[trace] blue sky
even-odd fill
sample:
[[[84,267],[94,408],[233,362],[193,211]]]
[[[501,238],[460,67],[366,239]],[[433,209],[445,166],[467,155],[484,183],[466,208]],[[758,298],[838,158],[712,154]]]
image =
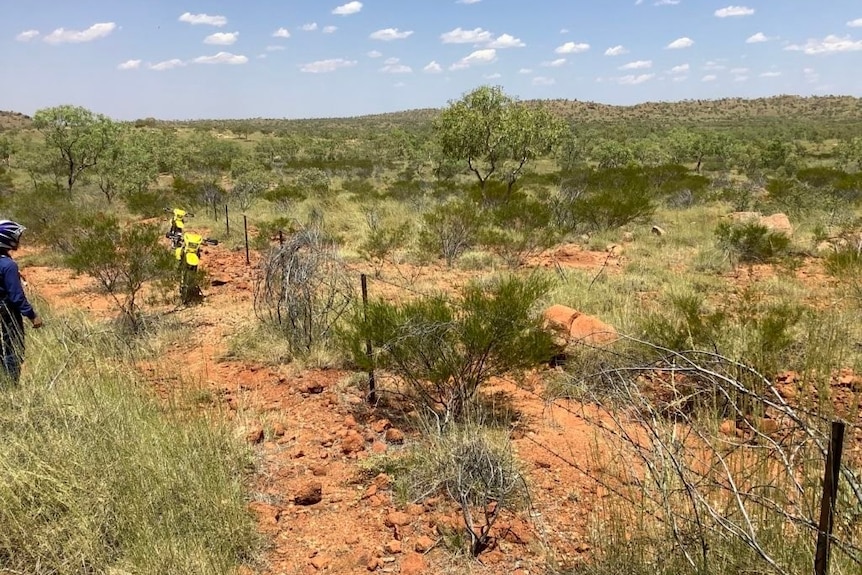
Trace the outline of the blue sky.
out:
[[[778,94],[862,94],[862,3],[858,0],[507,0],[177,0],[0,0],[0,109],[32,113],[38,108],[66,103],[82,105],[121,120],[151,116],[166,119],[268,117],[287,118],[333,117],[441,106],[481,84],[499,85],[518,98],[565,98],[616,104],[734,96],[757,97]]]

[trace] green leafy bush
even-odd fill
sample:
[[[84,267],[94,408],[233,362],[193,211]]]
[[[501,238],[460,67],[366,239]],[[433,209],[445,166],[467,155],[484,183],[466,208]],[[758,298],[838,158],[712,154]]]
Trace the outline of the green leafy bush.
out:
[[[461,420],[480,387],[492,377],[531,367],[548,360],[554,352],[551,337],[542,327],[541,317],[533,309],[537,301],[549,288],[549,282],[537,276],[526,278],[505,277],[483,284],[473,282],[462,288],[459,299],[455,301],[444,295],[425,296],[403,304],[396,304],[381,300],[369,303],[366,313],[360,308],[352,315],[342,336],[358,367],[391,370],[402,379],[417,402],[439,413],[444,422]],[[365,341],[371,341],[375,352],[371,361],[365,354]]]
[[[111,297],[120,311],[124,327],[136,332],[141,326],[142,319],[138,303],[138,296],[146,283],[154,281],[168,281],[175,276],[176,262],[171,252],[159,244],[160,232],[158,226],[137,224],[122,228],[115,217],[101,214],[84,218],[75,233],[71,234],[71,248],[66,261],[76,272],[85,273],[94,278]]]

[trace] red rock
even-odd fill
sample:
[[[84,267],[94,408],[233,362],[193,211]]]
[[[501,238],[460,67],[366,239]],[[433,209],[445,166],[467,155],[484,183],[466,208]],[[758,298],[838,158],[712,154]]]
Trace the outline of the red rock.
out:
[[[730,436],[734,436],[736,432],[736,423],[731,420],[723,420],[719,427],[719,431],[724,434]]]
[[[364,438],[359,433],[354,430],[350,430],[342,441],[341,446],[342,452],[346,453],[353,453],[361,450],[364,445]]]
[[[318,477],[322,476],[326,476],[328,472],[326,465],[315,465],[311,467],[312,476],[313,475]]]
[[[412,551],[404,556],[401,562],[401,575],[420,575],[426,571],[426,564],[423,556]]]
[[[330,562],[329,558],[321,555],[317,555],[310,560],[311,564],[315,569],[320,570],[326,569]]]
[[[300,487],[294,497],[294,502],[298,505],[306,506],[318,503],[322,500],[322,484],[317,481],[311,481]]]
[[[430,551],[436,544],[434,540],[427,536],[422,535],[414,543],[414,549],[416,552],[423,553]]]
[[[273,435],[276,437],[281,437],[285,435],[286,430],[283,424],[279,422],[273,423]]]
[[[384,545],[384,551],[389,554],[397,554],[402,552],[402,545],[401,541],[397,540],[391,540]]]
[[[347,415],[344,421],[344,426],[350,429],[357,427],[357,423],[355,419],[352,415]]]
[[[382,433],[391,426],[391,422],[387,419],[376,420],[371,426],[371,429],[377,433]]]
[[[397,511],[393,511],[386,516],[384,523],[387,527],[403,526],[408,525],[411,521],[411,517],[403,512]]]
[[[387,447],[385,443],[378,441],[374,441],[371,447],[372,453],[378,454],[382,454],[387,451]]]
[[[578,315],[572,323],[569,334],[569,342],[583,342],[588,344],[599,345],[609,343],[618,339],[617,331],[611,326],[592,316],[584,315]]]
[[[247,431],[245,438],[247,442],[254,445],[260,443],[264,438],[264,429],[260,426],[256,425]]]
[[[414,517],[418,517],[424,513],[424,509],[422,505],[416,504],[408,504],[405,510],[408,514]]]
[[[404,434],[401,430],[394,428],[390,428],[386,430],[385,437],[386,441],[390,443],[399,444],[403,443],[405,438]]]

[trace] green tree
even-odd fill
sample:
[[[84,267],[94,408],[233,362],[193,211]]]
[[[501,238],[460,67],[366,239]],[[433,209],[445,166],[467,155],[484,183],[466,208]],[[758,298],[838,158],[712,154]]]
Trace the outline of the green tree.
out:
[[[42,133],[48,146],[58,153],[64,165],[67,190],[71,195],[75,183],[84,171],[94,167],[102,157],[112,146],[119,127],[106,116],[95,113],[85,108],[67,105],[41,109],[34,114],[33,126]]]
[[[14,139],[9,134],[0,134],[0,162],[4,163],[7,168],[10,166],[10,160],[17,150],[17,147]]]
[[[109,148],[95,168],[99,187],[109,204],[118,193],[131,194],[139,194],[147,191],[150,184],[156,181],[158,174],[157,144],[156,135],[145,130],[125,128],[118,133],[113,146]]]
[[[522,170],[529,160],[550,152],[556,145],[563,133],[563,123],[543,107],[526,105],[505,94],[501,87],[482,86],[468,93],[460,100],[451,103],[435,121],[434,128],[444,154],[449,157],[462,159],[478,180],[480,187],[484,192],[489,178],[496,177],[505,182],[509,195]]]

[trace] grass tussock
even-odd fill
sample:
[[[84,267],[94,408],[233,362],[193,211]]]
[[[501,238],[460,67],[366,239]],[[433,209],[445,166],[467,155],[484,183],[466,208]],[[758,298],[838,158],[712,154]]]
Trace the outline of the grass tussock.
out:
[[[134,377],[110,333],[96,331],[84,325],[59,325],[30,337],[25,374],[19,387],[0,392],[0,531],[0,572],[46,574],[99,573],[115,570],[144,574],[223,574],[252,559],[258,544],[254,523],[246,508],[243,475],[250,462],[249,454],[217,423],[169,412],[150,398]]]

